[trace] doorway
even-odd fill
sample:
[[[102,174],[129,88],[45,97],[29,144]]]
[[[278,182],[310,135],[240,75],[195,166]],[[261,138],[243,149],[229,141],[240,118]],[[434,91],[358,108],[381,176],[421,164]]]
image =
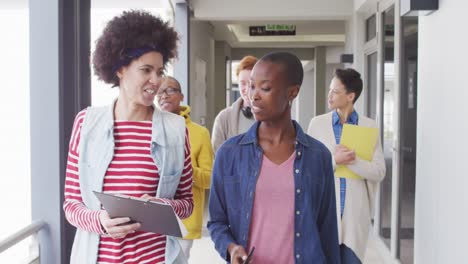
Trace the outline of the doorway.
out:
[[[375,15],[368,16],[364,23],[366,32],[365,37],[364,60],[367,88],[366,112],[369,117],[376,119],[381,130],[382,144],[386,166],[386,174],[381,184],[377,199],[376,213],[374,217],[374,230],[379,236],[393,258],[398,259],[403,264],[414,264],[414,229],[416,166],[417,83],[418,17],[400,17],[399,12],[399,5],[392,0],[379,2]],[[375,35],[374,28],[379,29]]]
[[[412,264],[414,261],[414,231],[415,201],[416,163],[417,101],[417,77],[418,67],[417,63],[418,35],[418,17],[402,17],[402,77],[400,99],[400,167],[400,184],[399,189],[400,204],[399,213],[400,219],[399,234],[400,260],[402,264]]]
[[[394,110],[395,102],[395,67],[394,58],[395,41],[394,37],[395,27],[395,8],[392,6],[382,13],[383,40],[382,55],[382,84],[381,97],[377,100],[382,100],[381,106],[382,116],[382,136],[383,150],[386,168],[386,173],[385,177],[381,183],[380,206],[380,213],[381,225],[380,234],[388,248],[391,247],[392,215],[392,206],[393,173],[394,151],[393,146],[395,129],[394,122],[396,120],[394,115],[398,112]]]

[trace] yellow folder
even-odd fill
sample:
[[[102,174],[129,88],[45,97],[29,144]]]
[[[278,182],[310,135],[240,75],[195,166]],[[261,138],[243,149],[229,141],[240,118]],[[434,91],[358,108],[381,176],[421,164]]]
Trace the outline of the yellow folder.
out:
[[[347,124],[344,124],[341,137],[340,144],[345,146],[350,149],[354,150],[356,152],[356,156],[364,160],[371,161],[373,157],[375,147],[377,143],[378,135],[378,128],[373,128],[360,126]],[[359,179],[363,178],[350,170],[347,166],[343,165],[338,165],[335,172],[335,176],[342,178]]]

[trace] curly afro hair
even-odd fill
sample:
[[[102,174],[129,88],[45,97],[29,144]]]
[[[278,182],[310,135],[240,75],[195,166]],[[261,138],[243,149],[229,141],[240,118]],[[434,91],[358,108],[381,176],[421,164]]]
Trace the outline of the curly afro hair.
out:
[[[133,60],[128,60],[127,51],[134,49],[138,49],[151,47],[162,55],[164,66],[171,59],[177,56],[177,46],[178,36],[175,30],[166,22],[148,12],[139,10],[134,10],[130,11],[125,11],[119,16],[117,16],[108,22],[102,34],[96,42],[96,47],[93,56],[93,65],[95,73],[99,79],[109,84],[113,84],[113,87],[119,86],[119,81],[115,69],[116,65],[127,66]]]

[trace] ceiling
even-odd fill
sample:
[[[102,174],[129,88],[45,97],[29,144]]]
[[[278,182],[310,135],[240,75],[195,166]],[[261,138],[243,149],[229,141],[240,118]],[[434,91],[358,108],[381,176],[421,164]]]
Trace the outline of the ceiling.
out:
[[[350,17],[353,11],[353,0],[296,0],[292,1],[276,0],[238,0],[234,1],[230,0],[191,0],[189,2],[193,10],[195,18],[208,21],[221,20],[227,21],[232,20],[246,21],[257,20],[342,20]]]
[[[189,2],[193,12],[193,20],[206,21],[212,24],[214,29],[214,38],[218,41],[226,41],[232,47],[245,48],[249,47],[256,48],[262,47],[271,48],[306,48],[320,46],[343,46],[345,41],[345,21],[350,18],[353,11],[353,0],[296,0],[292,1],[276,0],[238,0],[234,1],[226,0],[193,0]],[[262,26],[269,24],[296,25],[296,36],[249,36],[249,26]]]
[[[212,23],[214,30],[214,39],[220,41],[225,41],[233,47],[254,47],[281,48],[296,47],[300,48],[322,46],[343,46],[345,41],[345,22],[351,15],[353,11],[353,1],[349,0],[296,0],[292,1],[274,0],[193,0],[189,1],[193,14],[192,19]],[[158,8],[169,9],[175,2],[183,0],[91,0],[92,8]],[[249,36],[249,26],[259,26],[268,24],[284,24],[296,26],[296,36]],[[28,7],[28,0],[3,0],[0,7]]]
[[[214,28],[214,39],[220,41],[226,41],[232,47],[266,47],[271,48],[280,47],[289,48],[287,47],[305,48],[319,46],[328,46],[343,45],[345,40],[345,21],[291,21],[279,20],[273,21],[210,21]],[[249,26],[263,26],[268,24],[283,24],[296,26],[296,36],[249,36]]]
[[[154,8],[170,8],[170,0],[131,0],[133,1],[125,0],[90,0],[92,8],[131,8],[135,9]]]
[[[153,8],[165,8],[170,7],[170,2],[175,0],[131,0],[133,1],[125,0],[90,0],[91,4],[93,8]],[[27,8],[29,5],[29,0],[0,0],[0,8]]]

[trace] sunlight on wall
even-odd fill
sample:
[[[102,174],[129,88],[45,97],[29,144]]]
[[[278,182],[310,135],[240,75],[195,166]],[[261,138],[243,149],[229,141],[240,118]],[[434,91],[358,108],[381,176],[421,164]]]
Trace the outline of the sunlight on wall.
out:
[[[0,241],[31,223],[30,166],[30,119],[29,94],[29,24],[28,9],[1,9],[0,14],[0,32],[2,32],[2,39],[0,43],[0,57],[2,61],[0,65],[0,73],[2,84],[0,102],[0,114],[2,118],[0,125],[0,162],[2,169],[2,184],[0,184],[0,206],[2,213],[0,228]],[[28,256],[29,239],[0,254],[0,263],[26,263]]]

